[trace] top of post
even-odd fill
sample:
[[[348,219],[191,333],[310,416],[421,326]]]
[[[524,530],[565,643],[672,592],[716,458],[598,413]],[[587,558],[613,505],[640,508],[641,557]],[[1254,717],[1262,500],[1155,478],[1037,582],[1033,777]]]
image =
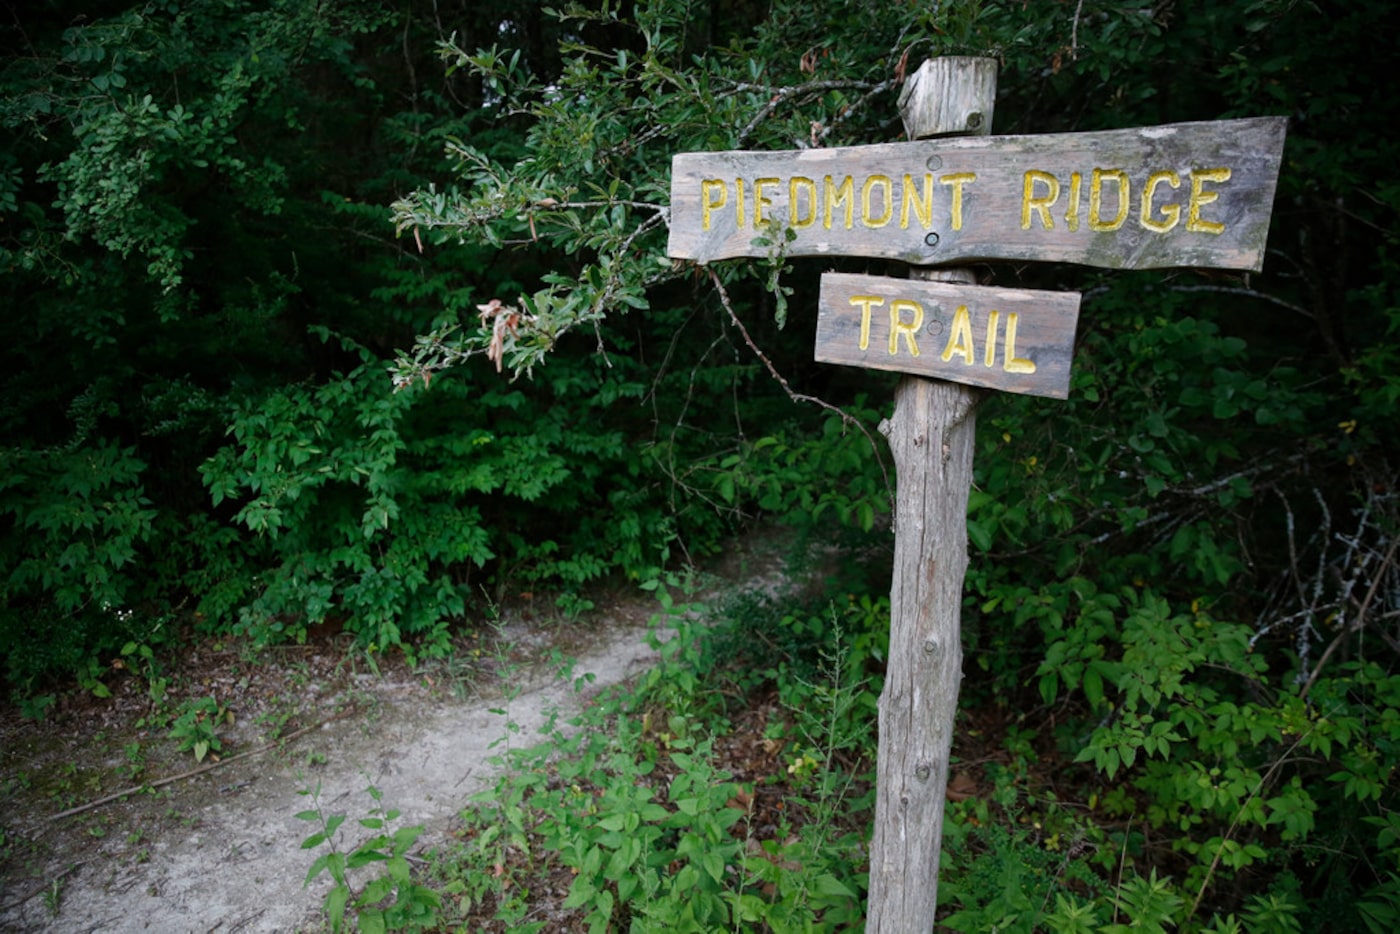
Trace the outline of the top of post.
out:
[[[986,135],[990,133],[996,93],[997,63],[993,58],[949,56],[925,60],[916,72],[907,78],[897,104],[910,140],[952,135]]]

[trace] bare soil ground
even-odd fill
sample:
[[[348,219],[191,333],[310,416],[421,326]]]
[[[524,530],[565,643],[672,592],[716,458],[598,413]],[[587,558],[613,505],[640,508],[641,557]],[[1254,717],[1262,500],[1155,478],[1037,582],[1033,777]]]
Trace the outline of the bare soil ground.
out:
[[[325,810],[348,812],[347,830],[375,805],[365,789],[379,788],[385,808],[400,809],[402,825],[426,824],[419,851],[442,843],[466,798],[493,785],[492,749],[515,722],[517,742],[530,742],[554,714],[566,716],[595,693],[643,671],[655,658],[647,639],[647,621],[657,607],[646,595],[612,595],[582,622],[562,622],[523,603],[509,611],[499,629],[465,637],[454,660],[409,666],[393,658],[368,671],[364,656],[333,635],[320,634],[305,645],[255,651],[232,641],[195,637],[178,670],[158,673],[170,682],[163,700],[150,700],[152,675],[127,658],[111,676],[112,698],[73,694],[37,724],[7,708],[0,719],[0,931],[282,932],[320,929],[326,880],[303,885],[315,852],[299,847],[315,827],[293,816],[311,805],[304,792],[317,787]],[[200,763],[169,738],[170,713],[183,701],[211,695],[226,714],[218,725],[222,759]],[[775,559],[730,559],[725,589],[774,585]],[[137,793],[105,800],[133,787]]]

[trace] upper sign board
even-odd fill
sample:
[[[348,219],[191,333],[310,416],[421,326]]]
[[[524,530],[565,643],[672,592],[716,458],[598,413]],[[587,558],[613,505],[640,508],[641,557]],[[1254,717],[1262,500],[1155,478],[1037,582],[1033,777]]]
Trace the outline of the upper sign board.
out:
[[[670,256],[698,261],[775,255],[883,257],[920,265],[979,260],[1054,261],[1114,268],[1201,267],[1260,270],[1286,131],[1286,118],[1268,117],[1089,133],[954,138],[839,148],[773,152],[687,153],[672,158]]]

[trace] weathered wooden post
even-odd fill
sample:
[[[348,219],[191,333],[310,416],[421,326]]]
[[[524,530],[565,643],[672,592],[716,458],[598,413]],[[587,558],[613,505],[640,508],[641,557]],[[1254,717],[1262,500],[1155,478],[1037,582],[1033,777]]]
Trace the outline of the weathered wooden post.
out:
[[[959,383],[906,375],[897,388],[893,416],[880,427],[888,439],[896,469],[895,542],[891,600],[891,629],[886,678],[879,704],[879,742],[876,810],[871,854],[867,933],[906,934],[931,931],[935,917],[942,828],[952,735],[962,671],[960,620],[963,582],[968,561],[966,514],[974,460],[977,403],[982,390]],[[929,59],[908,81],[899,100],[909,138],[989,134],[995,99],[996,62],[988,58]],[[947,282],[973,283],[971,270],[914,267],[912,277]],[[926,234],[936,247],[938,231]]]

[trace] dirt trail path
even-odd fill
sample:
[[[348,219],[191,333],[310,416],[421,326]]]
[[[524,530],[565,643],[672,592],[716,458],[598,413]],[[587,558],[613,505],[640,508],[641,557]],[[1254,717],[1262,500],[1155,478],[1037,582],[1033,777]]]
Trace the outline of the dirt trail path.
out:
[[[538,672],[503,696],[462,700],[426,689],[421,678],[364,680],[363,689],[373,700],[374,714],[343,717],[305,734],[279,752],[252,756],[166,786],[158,796],[143,795],[105,807],[101,822],[87,814],[47,824],[44,813],[6,816],[10,847],[19,836],[38,841],[25,878],[0,886],[0,931],[285,932],[317,928],[327,882],[302,886],[315,852],[300,849],[300,843],[315,827],[293,817],[310,804],[298,791],[319,783],[324,810],[348,812],[349,848],[369,834],[354,823],[374,805],[364,789],[372,784],[382,792],[384,807],[402,810],[402,823],[428,825],[418,849],[443,842],[447,828],[467,797],[493,785],[492,744],[507,733],[507,718],[519,726],[518,744],[533,743],[553,710],[566,717],[595,692],[639,673],[655,659],[643,628],[633,622],[615,622],[589,637],[590,647],[578,657],[569,680]],[[592,673],[593,682],[580,693],[573,680]],[[506,716],[489,710],[508,707]]]

